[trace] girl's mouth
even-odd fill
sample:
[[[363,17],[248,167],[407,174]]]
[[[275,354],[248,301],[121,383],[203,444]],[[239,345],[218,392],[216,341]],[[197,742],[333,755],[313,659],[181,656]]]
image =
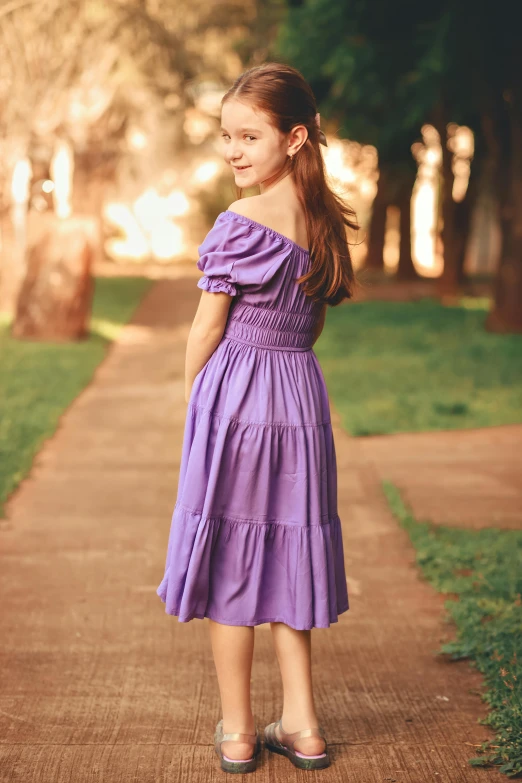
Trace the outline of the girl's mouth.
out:
[[[240,166],[234,166],[235,170],[240,171],[242,171],[250,167],[251,166],[244,166],[238,167]]]

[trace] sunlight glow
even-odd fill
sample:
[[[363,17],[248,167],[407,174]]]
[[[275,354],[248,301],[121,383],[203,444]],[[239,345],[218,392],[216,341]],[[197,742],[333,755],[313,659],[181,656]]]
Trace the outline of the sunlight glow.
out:
[[[72,184],[74,165],[74,154],[70,144],[64,140],[58,140],[54,149],[53,156],[50,165],[50,171],[54,186],[52,192],[56,215],[60,218],[66,218],[70,216],[72,211],[71,204]]]
[[[136,128],[130,130],[127,135],[129,147],[135,150],[140,151],[146,149],[148,145],[148,139],[146,134],[142,131]]]
[[[371,202],[376,192],[377,170],[377,150],[370,145],[363,145],[352,141],[327,138],[328,146],[323,151],[325,166],[332,185],[344,195],[358,195]]]
[[[138,197],[132,205],[121,203],[110,203],[105,206],[104,215],[105,219],[121,232],[124,238],[109,238],[104,245],[109,256],[130,260],[154,259],[163,262],[171,261],[185,251],[185,243],[182,229],[173,222],[172,218],[184,215],[189,211],[190,203],[184,192],[180,190],[174,190],[166,196],[160,196],[155,189],[149,188]]]
[[[374,198],[377,191],[378,171],[378,157],[376,148],[371,145],[361,144],[355,141],[331,138],[327,135],[328,147],[321,147],[329,184],[336,193],[351,206],[356,210],[357,220],[362,230],[354,233],[348,238],[351,244],[350,251],[354,268],[358,269],[364,265],[367,252],[367,232],[363,228],[368,220]]]
[[[32,176],[32,169],[30,161],[26,158],[17,161],[14,167],[11,184],[11,193],[13,201],[17,204],[25,204],[29,198],[30,181]]]
[[[120,229],[124,235],[124,239],[117,239],[111,238],[104,244],[109,255],[130,259],[141,260],[149,256],[149,244],[146,237],[130,207],[123,204],[118,204],[114,203],[105,205],[104,212],[105,218],[111,223]]]
[[[412,254],[415,266],[420,274],[431,277],[440,275],[443,268],[443,257],[440,248],[438,218],[439,206],[437,201],[441,174],[442,156],[442,148],[439,134],[433,126],[426,124],[421,129],[423,141],[412,145],[412,153],[418,163],[418,171],[412,198]],[[469,179],[471,162],[474,150],[474,137],[470,128],[451,123],[447,127],[448,138],[447,147],[453,153],[452,166],[454,177],[452,193],[454,201],[459,202],[465,197]]]
[[[418,164],[417,176],[413,189],[411,209],[412,213],[412,259],[419,274],[432,277],[440,275],[443,265],[443,259],[436,253],[437,231],[437,216],[438,208],[436,199],[440,174],[440,167],[442,160],[442,149],[440,143],[440,137],[436,129],[430,125],[424,125],[421,130],[423,141],[412,145],[412,153]]]
[[[474,136],[472,130],[466,126],[459,126],[452,122],[448,127],[448,149],[453,152],[453,158],[452,169],[455,177],[454,181],[452,194],[454,201],[459,202],[463,200],[466,193],[470,175],[471,161],[474,154]]]
[[[203,184],[207,183],[216,178],[219,172],[220,168],[216,161],[207,161],[196,168],[193,177],[196,182]]]

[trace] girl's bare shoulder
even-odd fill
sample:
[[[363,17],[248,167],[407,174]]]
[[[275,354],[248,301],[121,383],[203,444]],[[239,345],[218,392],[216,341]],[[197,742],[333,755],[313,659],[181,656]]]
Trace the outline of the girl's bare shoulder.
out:
[[[304,247],[307,247],[306,225],[301,208],[296,206],[294,210],[291,205],[276,203],[273,199],[269,202],[267,195],[259,195],[236,200],[228,207],[229,211],[237,213],[282,235],[287,237],[292,241]]]
[[[232,211],[252,220],[263,223],[265,218],[270,218],[270,216],[266,199],[261,196],[251,196],[251,197],[240,199],[229,205],[228,210]]]

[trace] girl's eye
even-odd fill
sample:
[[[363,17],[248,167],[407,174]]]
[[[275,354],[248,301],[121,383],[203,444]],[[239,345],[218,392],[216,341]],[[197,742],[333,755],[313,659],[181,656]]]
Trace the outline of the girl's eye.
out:
[[[256,140],[256,137],[253,136],[246,133],[245,138]],[[229,135],[224,133],[222,133],[221,136],[223,138],[229,138]]]

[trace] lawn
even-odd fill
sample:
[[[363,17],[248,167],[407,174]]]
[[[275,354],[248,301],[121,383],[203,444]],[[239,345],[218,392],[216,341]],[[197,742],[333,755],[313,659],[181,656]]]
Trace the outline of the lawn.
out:
[[[90,381],[97,366],[105,356],[108,346],[131,316],[139,302],[152,283],[147,278],[97,278],[96,282],[89,338],[78,342],[57,344],[16,340],[10,337],[7,323],[0,324],[0,409],[2,413],[0,420],[0,517],[6,499],[30,469],[34,456],[44,442],[55,430],[61,414]]]
[[[456,627],[456,640],[441,646],[440,652],[448,654],[453,659],[468,659],[484,676],[485,691],[483,698],[491,710],[482,723],[491,727],[496,733],[494,740],[485,742],[470,761],[473,766],[494,765],[509,777],[522,774],[522,531],[487,529],[473,531],[436,525],[416,520],[404,503],[397,488],[389,482],[383,482],[383,488],[393,513],[408,533],[416,550],[417,563],[427,579],[439,592],[452,595],[444,604]]]
[[[416,302],[397,302],[375,301],[348,303],[328,309],[325,328],[314,348],[322,367],[330,396],[346,430],[356,436],[445,429],[462,429],[522,422],[522,335],[497,335],[485,331],[484,322],[489,304],[487,300],[463,300],[459,306],[445,307],[432,298]]]

